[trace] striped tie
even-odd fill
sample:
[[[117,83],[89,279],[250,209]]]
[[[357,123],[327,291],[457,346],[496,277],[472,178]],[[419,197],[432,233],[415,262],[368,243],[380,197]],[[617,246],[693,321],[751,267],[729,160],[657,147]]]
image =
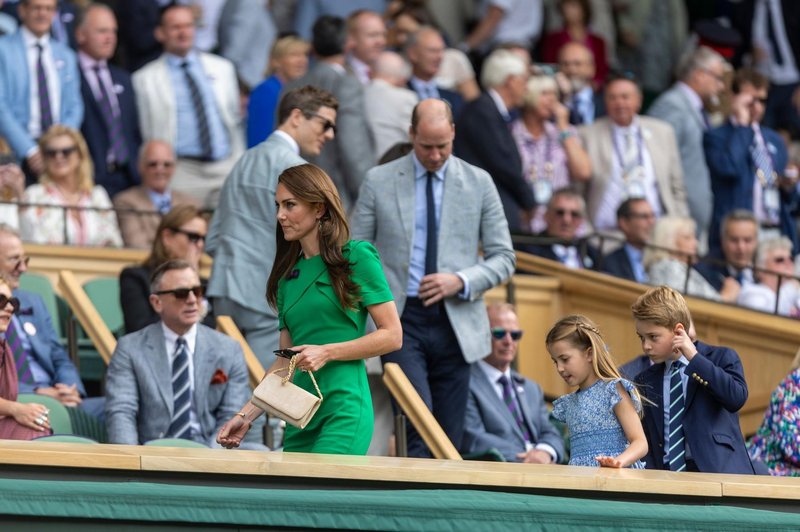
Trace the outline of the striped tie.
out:
[[[172,382],[174,409],[171,424],[168,431],[169,437],[187,439],[191,439],[192,433],[190,425],[191,391],[189,372],[189,361],[186,340],[180,336],[176,342],[176,349],[172,364]]]
[[[189,69],[189,63],[185,61],[181,64],[190,92],[193,107],[196,115],[199,139],[201,147],[201,158],[208,160],[212,160],[212,149],[210,131],[208,118],[201,91],[196,79]]]
[[[503,401],[522,432],[524,437],[527,442],[531,442],[531,436],[522,416],[515,399],[515,395],[513,391],[512,386],[509,380],[505,375],[501,375],[497,382],[501,384],[503,388]]]
[[[40,115],[41,134],[45,133],[53,123],[52,110],[49,94],[47,78],[43,63],[43,46],[37,42],[36,46],[38,53],[37,58],[36,69]]]
[[[672,365],[670,381],[669,408],[669,434],[667,440],[669,447],[667,454],[669,469],[673,471],[683,471],[686,469],[685,454],[685,443],[683,422],[684,406],[684,395],[681,374],[682,362],[676,360]]]
[[[102,66],[97,64],[93,67],[100,91],[100,97],[97,101],[100,107],[103,119],[106,124],[109,142],[109,150],[112,155],[115,162],[119,164],[123,164],[127,162],[129,157],[129,151],[123,134],[121,116],[114,113],[110,94],[101,76]]]
[[[33,378],[30,366],[29,355],[27,351],[24,347],[21,339],[17,330],[16,320],[12,317],[5,334],[7,342],[13,356],[18,375],[19,383],[26,384],[33,384]]]

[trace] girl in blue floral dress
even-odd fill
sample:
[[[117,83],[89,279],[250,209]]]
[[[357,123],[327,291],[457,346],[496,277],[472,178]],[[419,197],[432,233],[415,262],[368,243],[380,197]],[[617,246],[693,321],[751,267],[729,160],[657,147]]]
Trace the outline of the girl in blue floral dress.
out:
[[[641,458],[647,453],[648,447],[640,419],[642,408],[640,396],[632,383],[622,378],[612,359],[599,331],[593,322],[584,316],[575,315],[564,318],[555,324],[547,335],[546,346],[560,376],[571,386],[578,386],[578,391],[561,397],[554,402],[553,417],[566,423],[570,433],[570,465],[591,466],[644,468]]]

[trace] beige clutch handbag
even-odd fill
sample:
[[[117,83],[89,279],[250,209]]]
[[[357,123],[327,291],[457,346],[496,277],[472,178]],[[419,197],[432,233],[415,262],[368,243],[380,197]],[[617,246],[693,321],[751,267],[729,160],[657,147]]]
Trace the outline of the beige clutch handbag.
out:
[[[296,427],[303,429],[309,422],[319,408],[323,398],[316,381],[313,372],[308,372],[318,395],[318,397],[291,382],[295,367],[295,361],[294,356],[290,361],[289,367],[276,370],[265,376],[254,391],[251,401],[254,405],[262,409],[270,415],[277,417]],[[287,372],[286,376],[282,377],[277,374],[281,372]]]

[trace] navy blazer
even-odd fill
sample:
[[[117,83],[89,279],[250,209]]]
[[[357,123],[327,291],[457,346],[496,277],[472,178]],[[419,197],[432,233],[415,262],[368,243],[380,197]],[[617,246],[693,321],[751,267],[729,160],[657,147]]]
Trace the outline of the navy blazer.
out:
[[[632,382],[634,382],[639,374],[651,367],[650,358],[643,354],[619,366],[619,370],[623,377]]]
[[[455,155],[488,172],[491,176],[497,188],[508,221],[509,229],[512,233],[522,231],[521,210],[529,210],[536,206],[531,188],[523,176],[521,159],[507,123],[488,93],[482,93],[480,97],[466,104],[456,123],[456,134],[454,144]]]
[[[106,160],[110,144],[107,128],[101,109],[81,69],[81,93],[84,103],[84,114],[81,131],[87,143],[93,162],[95,173],[95,183],[104,187],[110,197],[141,182],[137,166],[138,151],[142,141],[138,123],[138,117],[130,75],[121,68],[108,64],[109,70],[120,109],[122,124],[122,131],[128,150],[129,155],[124,174],[119,172],[109,175]]]
[[[86,392],[77,370],[58,338],[53,327],[51,317],[41,297],[34,293],[18,289],[12,294],[20,299],[20,310],[18,317],[31,345],[31,354],[36,361],[50,376],[49,386],[53,386],[57,383],[76,385],[81,397],[86,397]],[[34,393],[34,385],[19,383],[19,393]],[[32,335],[30,331],[31,327],[36,331]],[[25,326],[28,323],[32,324],[26,330]]]
[[[736,126],[728,122],[721,126],[706,132],[704,136],[704,150],[710,173],[714,202],[712,220],[709,236],[709,249],[714,250],[720,249],[720,235],[721,223],[725,215],[736,209],[753,210],[753,194],[755,175],[755,169],[750,150],[754,137],[754,131],[749,127]],[[776,172],[781,173],[786,166],[788,159],[787,151],[783,139],[773,130],[762,126],[761,131],[768,148]],[[796,228],[788,208],[795,194],[788,194],[781,190],[780,227],[782,233],[790,238],[795,250],[799,250]]]
[[[700,472],[719,473],[754,474],[754,470],[748,455],[740,428],[738,412],[746,402],[748,393],[741,362],[736,352],[729,348],[708,345],[698,341],[695,345],[698,351],[684,370],[689,378],[686,393],[683,423],[686,441],[689,445],[692,458]],[[643,424],[649,449],[645,459],[647,469],[666,469],[664,462],[664,417],[663,380],[666,363],[658,363],[641,373],[635,378],[641,394],[645,398]]]
[[[448,102],[452,111],[453,115],[456,119],[459,115],[464,102],[461,94],[456,91],[437,86],[440,98]],[[422,100],[423,95],[416,92],[414,87],[410,81],[406,85],[409,90],[414,91]]]
[[[598,250],[593,245],[586,243],[584,248],[581,240],[577,240],[573,243],[578,249],[580,258],[584,268],[589,269],[596,270],[599,264],[600,254]],[[519,250],[544,258],[557,262],[562,262],[552,248],[552,244],[531,244],[529,245],[523,245],[519,246]],[[535,236],[546,237],[550,237],[544,231]]]
[[[608,273],[616,277],[622,278],[637,282],[630,259],[623,246],[605,256],[602,262],[601,271]]]
[[[726,278],[731,276],[729,272],[721,250],[717,249],[710,253],[693,267],[713,286],[715,290],[720,291]]]

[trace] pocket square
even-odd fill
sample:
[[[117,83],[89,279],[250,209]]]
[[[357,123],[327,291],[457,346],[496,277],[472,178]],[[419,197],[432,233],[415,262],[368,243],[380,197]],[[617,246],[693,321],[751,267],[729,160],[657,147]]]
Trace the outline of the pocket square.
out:
[[[228,381],[228,377],[226,373],[219,367],[214,373],[211,379],[210,383],[211,385],[218,384],[223,384]]]

